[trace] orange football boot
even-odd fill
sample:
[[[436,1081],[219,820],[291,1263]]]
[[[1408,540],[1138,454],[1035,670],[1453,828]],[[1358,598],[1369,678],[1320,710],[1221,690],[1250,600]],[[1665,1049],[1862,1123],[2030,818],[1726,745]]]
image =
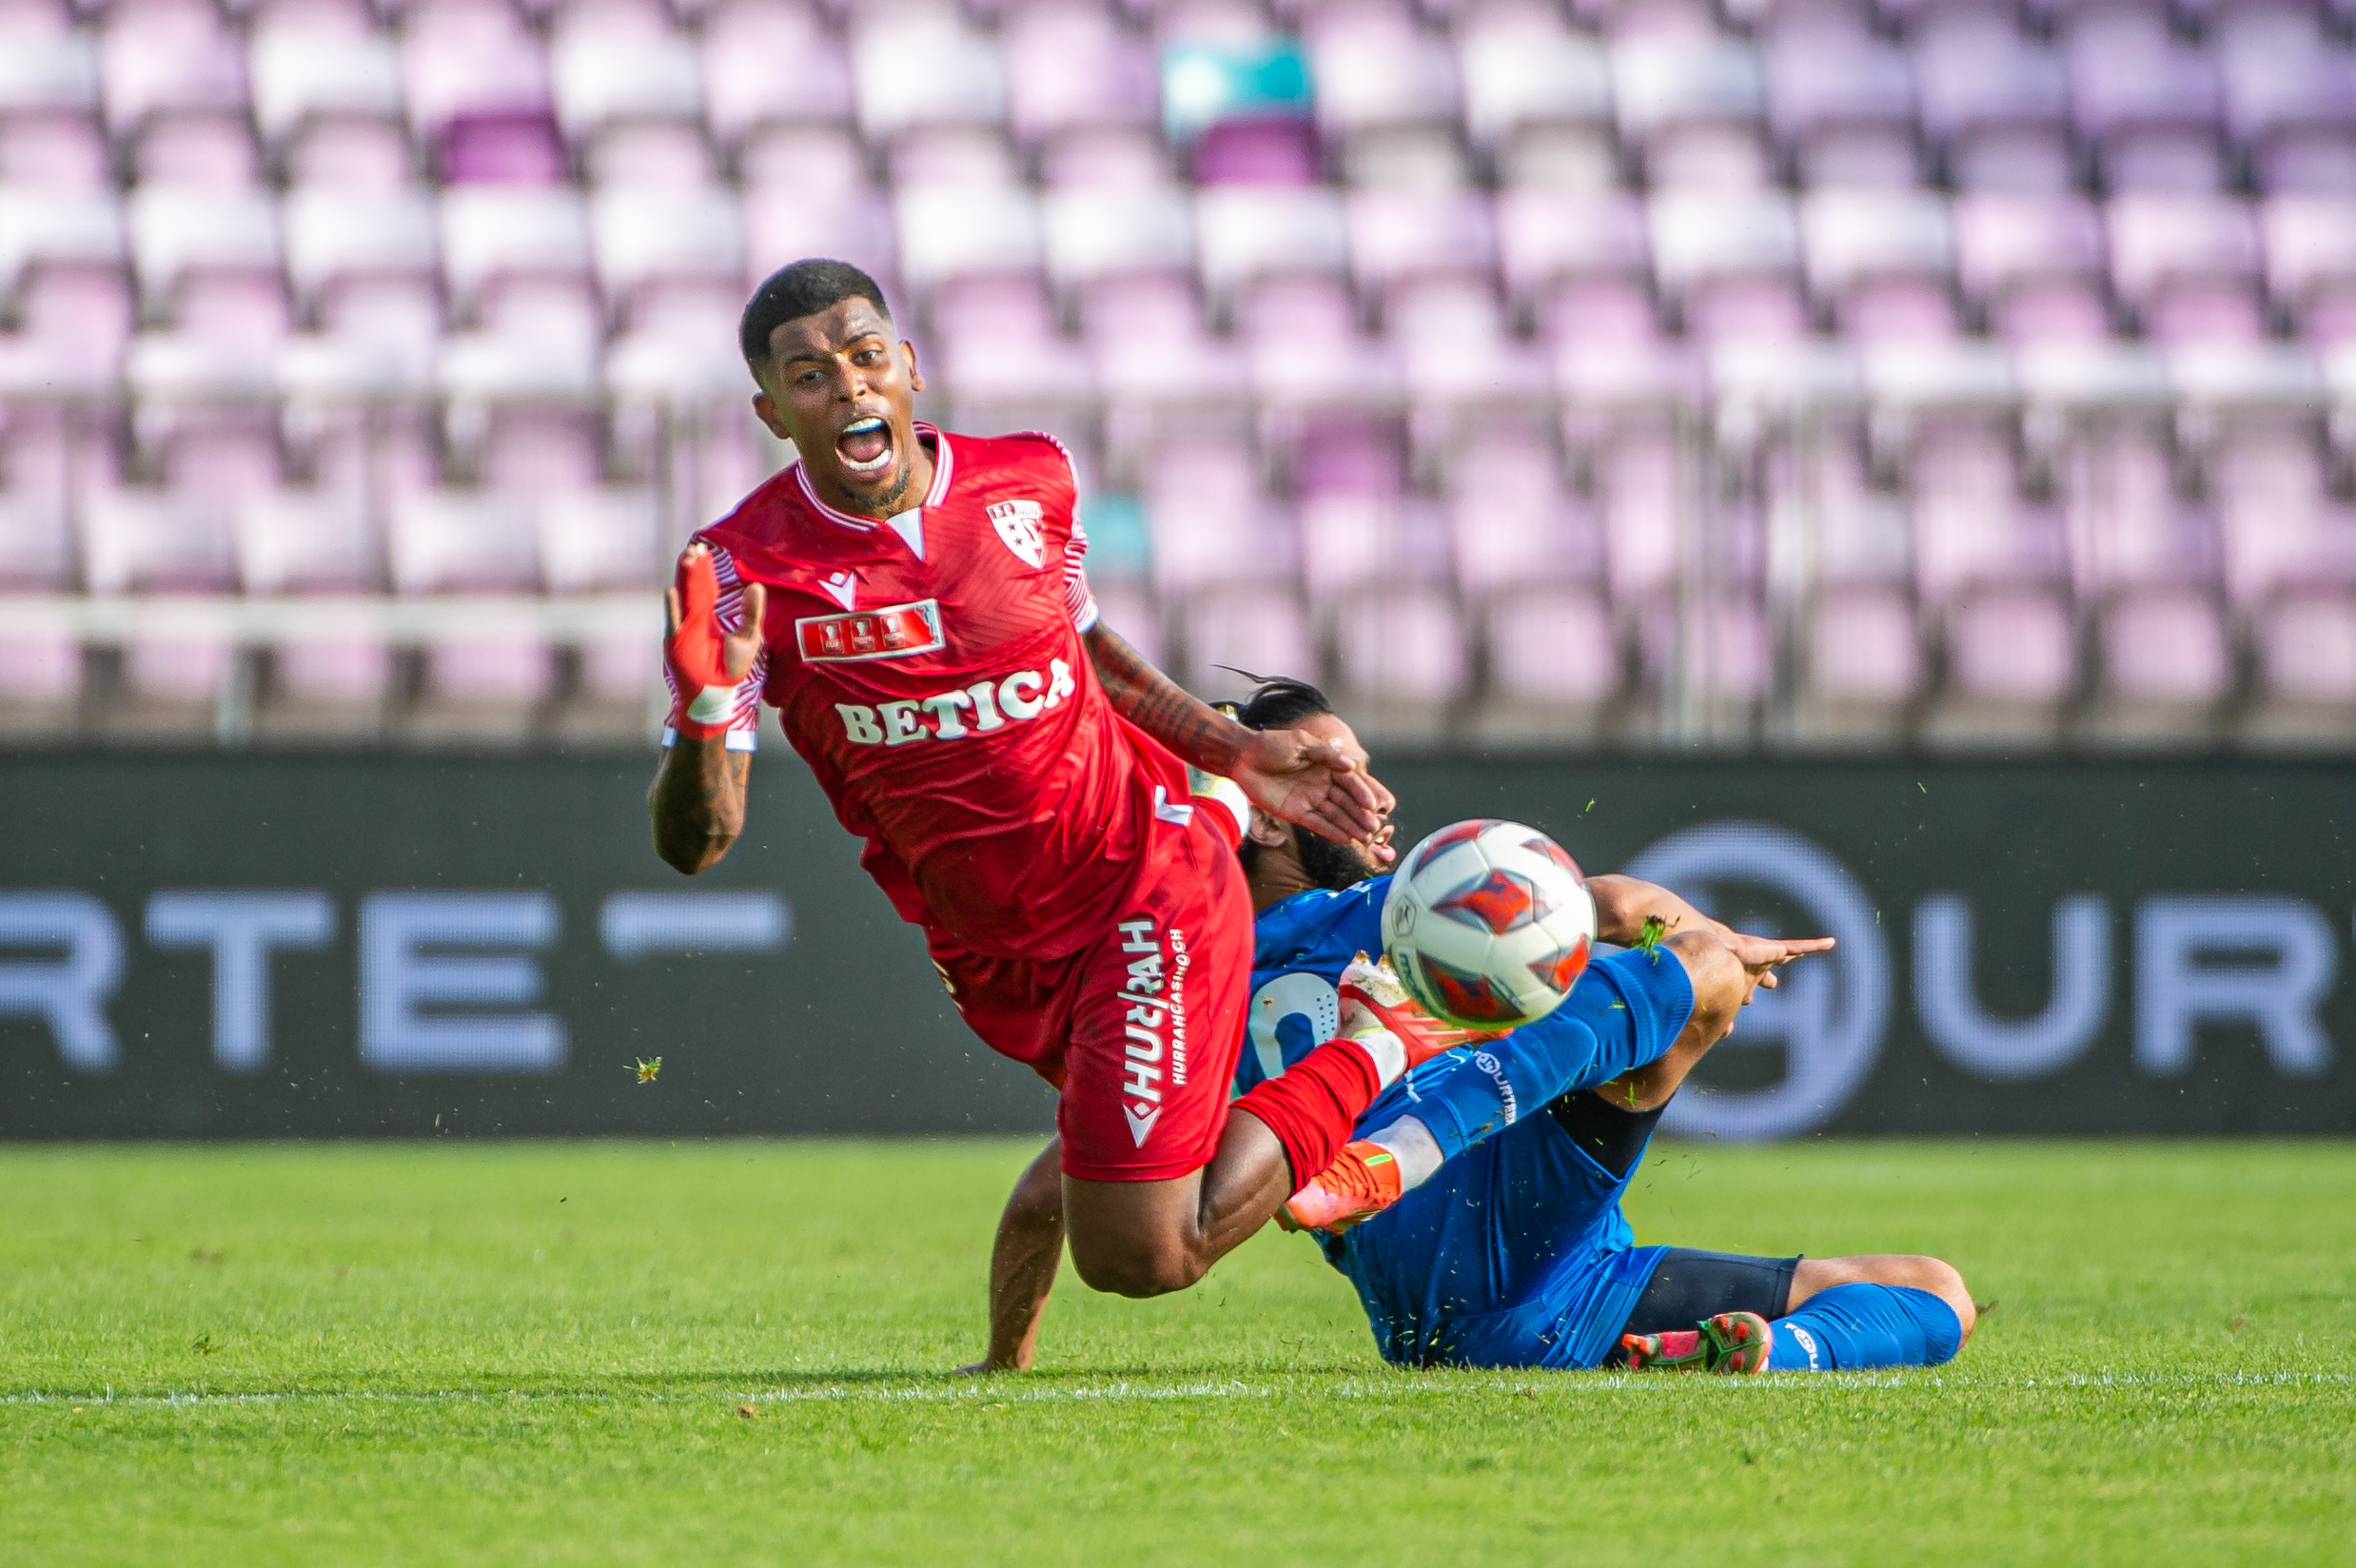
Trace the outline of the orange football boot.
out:
[[[1339,1233],[1384,1210],[1399,1200],[1403,1192],[1402,1175],[1395,1157],[1381,1146],[1366,1140],[1345,1144],[1326,1169],[1292,1196],[1278,1211],[1277,1222],[1286,1231],[1316,1230]]]
[[[1337,1037],[1350,1039],[1375,1029],[1386,1030],[1402,1044],[1408,1071],[1438,1055],[1461,1046],[1501,1038],[1505,1031],[1467,1029],[1440,1022],[1414,1001],[1385,960],[1371,958],[1362,951],[1342,972],[1337,988],[1342,1005]]]

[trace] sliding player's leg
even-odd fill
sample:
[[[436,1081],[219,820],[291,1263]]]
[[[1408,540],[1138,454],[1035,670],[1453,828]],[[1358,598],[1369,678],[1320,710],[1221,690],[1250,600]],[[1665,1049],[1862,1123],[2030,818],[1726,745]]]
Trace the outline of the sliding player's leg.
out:
[[[1742,967],[1715,937],[1693,931],[1651,951],[1616,953],[1592,965],[1555,1013],[1478,1049],[1451,1053],[1418,1069],[1376,1103],[1362,1122],[1371,1129],[1286,1204],[1285,1216],[1295,1226],[1325,1229],[1358,1223],[1429,1180],[1444,1162],[1512,1125],[1532,1107],[1551,1106],[1565,1096],[1595,1089],[1638,1111],[1662,1105],[1696,1061],[1728,1032],[1748,987]]]
[[[1790,1370],[1822,1371],[1943,1363],[1958,1352],[1975,1325],[1974,1307],[1959,1272],[1939,1259],[1910,1255],[1871,1255],[1827,1259],[1749,1257],[1672,1247],[1628,1317],[1621,1343],[1623,1359],[1637,1367],[1744,1373]]]
[[[1329,1042],[1230,1106],[1235,1059],[1242,1044],[1253,940],[1249,900],[1230,844],[1198,816],[1197,824],[1173,839],[1166,864],[1143,878],[1116,930],[1083,956],[1065,990],[1071,1006],[1059,1106],[1066,1234],[1076,1270],[1094,1288],[1137,1297],[1185,1288],[1263,1225],[1299,1184],[1292,1172],[1328,1166],[1364,1109],[1409,1065],[1405,1048],[1387,1031]]]

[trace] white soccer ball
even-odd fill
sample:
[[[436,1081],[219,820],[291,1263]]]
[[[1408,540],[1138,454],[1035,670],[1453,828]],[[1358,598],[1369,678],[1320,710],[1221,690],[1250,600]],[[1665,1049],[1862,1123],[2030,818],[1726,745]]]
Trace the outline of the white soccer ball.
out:
[[[1586,966],[1597,931],[1596,908],[1578,866],[1559,845],[1539,831],[1511,821],[1482,819],[1458,823],[1425,837],[1399,862],[1384,902],[1382,924],[1387,957],[1404,986],[1425,1010],[1461,1027],[1508,1029],[1542,1018],[1561,1003]]]

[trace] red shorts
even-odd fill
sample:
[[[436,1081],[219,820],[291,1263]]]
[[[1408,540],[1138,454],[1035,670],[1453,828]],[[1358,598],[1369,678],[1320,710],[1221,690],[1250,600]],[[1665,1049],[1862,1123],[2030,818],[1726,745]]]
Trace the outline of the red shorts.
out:
[[[1208,1163],[1222,1135],[1232,1092],[1253,956],[1252,911],[1241,867],[1214,813],[1198,810],[1189,824],[1163,829],[1154,860],[1142,871],[1109,930],[1076,952],[1049,961],[996,958],[972,953],[938,932],[928,931],[928,947],[969,1027],[992,1049],[1031,1067],[1061,1091],[1057,1116],[1065,1174],[1090,1181],[1151,1181],[1185,1176]]]

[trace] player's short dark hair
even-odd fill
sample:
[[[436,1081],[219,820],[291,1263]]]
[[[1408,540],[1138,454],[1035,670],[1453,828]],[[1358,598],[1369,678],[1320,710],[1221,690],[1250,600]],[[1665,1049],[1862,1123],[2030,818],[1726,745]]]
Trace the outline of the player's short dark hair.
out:
[[[1236,709],[1235,717],[1247,727],[1255,730],[1290,729],[1306,719],[1335,713],[1332,703],[1319,688],[1304,680],[1285,676],[1258,677],[1238,671],[1258,683],[1253,695]]]
[[[823,311],[850,298],[866,298],[887,321],[892,315],[880,285],[866,272],[849,263],[815,257],[797,261],[775,271],[760,284],[746,305],[740,320],[740,348],[748,364],[757,366],[772,356],[771,340],[776,327],[790,321]]]

